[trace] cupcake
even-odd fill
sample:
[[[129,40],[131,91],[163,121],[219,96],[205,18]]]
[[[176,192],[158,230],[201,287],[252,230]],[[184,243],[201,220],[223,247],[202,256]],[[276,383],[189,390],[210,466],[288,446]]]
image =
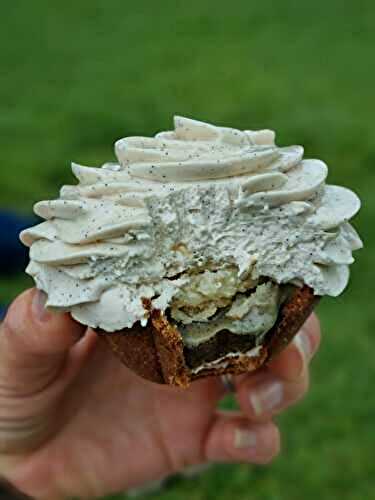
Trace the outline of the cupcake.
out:
[[[249,372],[264,364],[291,340],[321,296],[338,296],[347,286],[353,251],[362,247],[361,240],[348,221],[360,208],[359,198],[347,188],[325,184],[328,167],[320,160],[303,159],[303,148],[299,146],[279,147],[275,145],[275,134],[272,130],[245,131],[213,125],[175,116],[174,131],[158,133],[155,137],[128,137],[117,141],[115,147],[118,163],[108,163],[99,168],[71,165],[79,184],[62,187],[59,199],[36,203],[35,212],[46,221],[22,232],[21,241],[30,248],[30,263],[26,270],[48,297],[47,308],[69,312],[75,320],[96,330],[126,365],[148,380],[186,387],[191,380],[210,375]]]

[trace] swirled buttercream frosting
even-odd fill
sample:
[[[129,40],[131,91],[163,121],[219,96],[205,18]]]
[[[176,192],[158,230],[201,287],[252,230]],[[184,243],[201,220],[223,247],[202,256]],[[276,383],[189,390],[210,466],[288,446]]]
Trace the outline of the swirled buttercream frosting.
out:
[[[208,338],[224,328],[235,333],[263,334],[274,324],[285,287],[307,285],[318,295],[338,296],[347,285],[353,250],[361,247],[361,240],[348,221],[361,208],[358,197],[346,188],[326,184],[327,167],[321,160],[304,159],[302,146],[279,147],[275,145],[275,134],[270,130],[251,131],[220,127],[176,116],[174,131],[158,133],[155,137],[128,137],[117,141],[114,147],[119,163],[108,163],[99,168],[71,165],[79,184],[62,188],[58,199],[36,203],[35,212],[46,221],[21,233],[22,242],[30,247],[30,263],[26,271],[35,279],[37,287],[48,294],[47,307],[70,312],[75,319],[89,326],[110,332],[132,327],[136,322],[147,323],[149,313],[143,306],[143,299],[150,299],[153,307],[167,312],[171,320],[178,323],[186,343],[193,345]]]

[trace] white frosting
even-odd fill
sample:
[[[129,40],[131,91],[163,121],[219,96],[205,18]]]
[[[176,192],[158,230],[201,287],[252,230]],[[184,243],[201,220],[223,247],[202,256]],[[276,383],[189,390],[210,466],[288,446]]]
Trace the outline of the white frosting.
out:
[[[117,141],[116,148],[119,164],[106,164],[101,168],[90,168],[73,164],[72,169],[79,182],[76,186],[63,186],[58,200],[40,202],[35,205],[35,212],[47,221],[21,233],[21,240],[30,247],[31,262],[27,270],[34,278],[38,287],[48,294],[47,306],[70,311],[79,322],[109,331],[130,327],[139,320],[146,325],[147,315],[141,301],[143,297],[151,298],[155,307],[165,310],[179,290],[189,279],[188,273],[207,268],[219,269],[228,265],[236,265],[240,277],[250,274],[252,279],[265,275],[278,283],[306,283],[319,295],[338,295],[348,285],[348,265],[353,262],[352,251],[361,247],[361,241],[347,221],[358,211],[361,202],[354,193],[342,187],[325,185],[327,166],[319,160],[303,160],[303,148],[299,146],[282,148],[275,146],[273,131],[243,131],[215,126],[184,118],[176,117],[174,131],[160,133],[154,138],[131,137]]]

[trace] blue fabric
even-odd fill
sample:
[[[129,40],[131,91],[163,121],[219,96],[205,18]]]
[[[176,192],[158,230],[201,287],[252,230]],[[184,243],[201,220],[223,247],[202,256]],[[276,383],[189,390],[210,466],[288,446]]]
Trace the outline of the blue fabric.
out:
[[[37,223],[38,219],[31,217],[24,217],[5,211],[0,211],[0,274],[10,274],[16,272],[21,272],[27,264],[28,260],[28,249],[23,246],[19,239],[19,233],[24,229]]]
[[[7,311],[7,308],[6,307],[0,306],[0,322],[4,319]]]

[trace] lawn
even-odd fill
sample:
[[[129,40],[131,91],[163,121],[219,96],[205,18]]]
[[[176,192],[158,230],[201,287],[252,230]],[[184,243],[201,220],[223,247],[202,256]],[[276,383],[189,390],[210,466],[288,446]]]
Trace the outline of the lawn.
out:
[[[375,231],[371,224],[375,219],[374,173],[375,161],[374,91],[375,87],[374,37],[375,7],[373,0],[262,1],[164,0],[157,2],[128,0],[57,2],[37,1],[2,2],[2,27],[0,31],[0,137],[2,164],[0,171],[0,205],[27,213],[37,199],[55,197],[61,184],[72,182],[69,161],[95,166],[113,157],[112,143],[125,135],[149,135],[172,126],[172,115],[176,113],[239,128],[275,128],[279,145],[304,144],[307,157],[321,157],[330,167],[330,182],[351,186],[363,199],[363,208],[355,223],[367,247],[357,254],[350,287],[338,300],[325,299],[319,308],[325,338],[318,358],[313,362],[311,391],[305,401],[280,419],[283,436],[283,452],[276,462],[267,467],[231,466],[214,467],[193,481],[174,481],[168,490],[153,495],[156,500],[230,500],[332,500],[358,500],[375,498],[375,365],[373,358],[375,319],[375,261]],[[21,276],[11,282],[0,279],[0,302],[8,301],[31,282]]]

